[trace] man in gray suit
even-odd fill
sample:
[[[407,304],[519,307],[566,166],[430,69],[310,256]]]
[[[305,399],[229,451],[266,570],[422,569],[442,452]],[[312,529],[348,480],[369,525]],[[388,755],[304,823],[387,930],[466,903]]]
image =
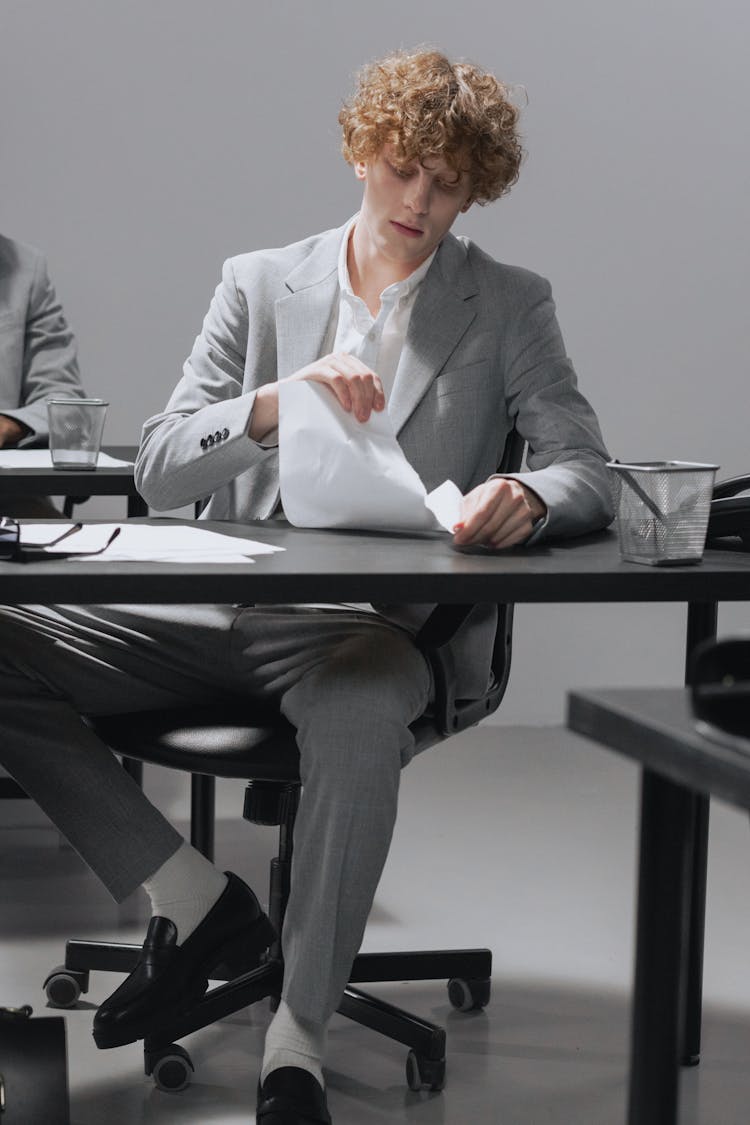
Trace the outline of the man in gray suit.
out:
[[[0,448],[46,445],[48,438],[46,400],[48,396],[83,397],[85,393],[80,381],[75,340],[49,277],[44,257],[36,249],[0,235]],[[55,516],[60,515],[45,498],[0,498],[0,515]]]
[[[602,439],[592,409],[580,393],[562,343],[547,282],[527,271],[499,264],[449,230],[460,213],[502,195],[516,180],[521,157],[515,109],[504,86],[479,68],[423,50],[391,56],[363,70],[356,93],[342,111],[343,153],[364,187],[361,211],[343,226],[281,249],[248,254],[229,260],[189,360],[166,409],[146,423],[136,469],[140,490],[154,509],[171,509],[210,494],[205,516],[242,521],[279,515],[277,426],[281,380],[311,380],[326,387],[364,425],[373,411],[388,410],[403,451],[429,489],[451,476],[465,495],[453,542],[502,548],[603,527],[612,515]],[[240,698],[275,704],[296,728],[304,787],[296,828],[291,894],[282,937],[285,967],[282,1001],[267,1034],[257,1114],[260,1125],[309,1125],[329,1121],[321,1068],[327,1022],[336,1008],[360,942],[392,836],[400,771],[415,751],[408,725],[429,705],[432,688],[429,669],[413,638],[429,606],[9,608],[0,621],[14,631],[14,644],[0,644],[0,697],[4,726],[0,758],[67,835],[117,900],[144,884],[154,911],[139,965],[94,1017],[96,1043],[104,1048],[144,1037],[227,956],[249,968],[269,941],[268,924],[252,893],[236,876],[221,874],[184,842],[118,767],[79,715]],[[491,607],[478,607],[455,641],[461,695],[482,694],[487,684],[494,619]],[[512,425],[529,442],[528,472],[502,477],[494,472]]]

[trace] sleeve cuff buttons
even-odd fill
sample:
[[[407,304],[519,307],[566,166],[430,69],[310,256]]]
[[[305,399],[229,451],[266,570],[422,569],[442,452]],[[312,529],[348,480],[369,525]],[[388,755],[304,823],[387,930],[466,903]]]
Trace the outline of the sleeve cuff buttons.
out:
[[[226,427],[221,431],[217,430],[214,434],[209,434],[200,439],[200,446],[203,451],[224,440],[230,436],[230,431]]]

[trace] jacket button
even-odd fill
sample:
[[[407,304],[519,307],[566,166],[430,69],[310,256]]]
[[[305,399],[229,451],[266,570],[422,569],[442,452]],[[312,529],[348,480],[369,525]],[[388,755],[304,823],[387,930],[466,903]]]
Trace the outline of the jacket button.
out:
[[[200,445],[203,450],[207,449],[207,441],[205,437],[202,437],[200,441]]]
[[[207,446],[212,446],[214,443],[214,439],[213,435],[209,434],[206,438]]]
[[[218,443],[222,440],[222,434],[220,431],[216,431],[214,435],[214,441]]]
[[[222,439],[224,439],[228,438],[229,434],[229,432],[228,428],[224,428],[221,435]]]

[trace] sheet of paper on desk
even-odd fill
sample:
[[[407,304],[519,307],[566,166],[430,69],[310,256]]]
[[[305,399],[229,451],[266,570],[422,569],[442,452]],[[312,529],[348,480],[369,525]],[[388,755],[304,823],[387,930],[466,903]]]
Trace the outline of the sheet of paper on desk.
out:
[[[53,469],[50,451],[46,449],[10,449],[8,450],[0,450],[0,470],[7,469],[25,469],[32,468]],[[101,451],[98,456],[97,467],[102,468],[127,467],[132,465],[132,462],[115,458]],[[85,479],[85,472],[82,472],[82,479]]]
[[[399,445],[387,412],[373,413],[365,424],[343,409],[327,387],[307,381],[279,383],[279,450],[281,499],[285,516],[294,526],[417,531],[451,529],[459,519],[461,492],[448,480],[428,495],[416,471],[407,461]]]
[[[219,562],[251,563],[254,556],[277,552],[284,548],[252,540],[240,538],[196,527],[180,525],[144,525],[132,523],[86,525],[48,549],[49,553],[87,552],[102,549],[114,530],[120,528],[119,535],[101,555],[85,556],[89,561],[108,561]],[[63,532],[66,528],[60,525],[24,524],[22,528],[22,544],[43,544]]]

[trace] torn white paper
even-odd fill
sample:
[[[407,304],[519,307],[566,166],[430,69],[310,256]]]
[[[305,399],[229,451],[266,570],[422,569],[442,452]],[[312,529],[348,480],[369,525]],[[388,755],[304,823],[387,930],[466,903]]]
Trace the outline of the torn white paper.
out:
[[[332,392],[325,386],[308,381],[279,383],[279,451],[281,500],[286,518],[295,526],[306,527],[420,531],[444,529],[450,531],[460,518],[461,493],[455,484],[448,480],[428,495],[420,477],[406,459],[398,443],[387,411],[372,414],[364,424],[342,409]]]

